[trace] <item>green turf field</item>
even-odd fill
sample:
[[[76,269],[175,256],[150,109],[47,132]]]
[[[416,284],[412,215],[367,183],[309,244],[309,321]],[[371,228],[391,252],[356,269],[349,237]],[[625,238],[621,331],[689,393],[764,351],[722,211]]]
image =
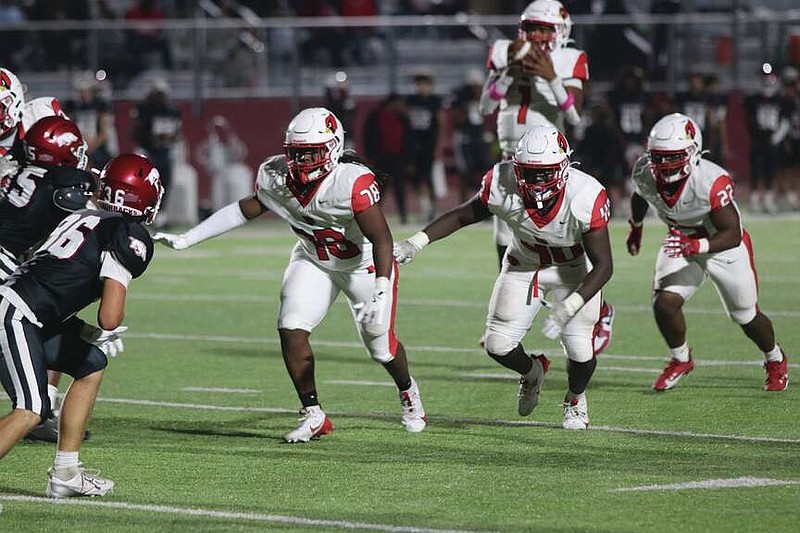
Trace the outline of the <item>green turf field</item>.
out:
[[[160,247],[144,279],[133,282],[125,322],[129,327],[123,354],[110,362],[81,460],[117,481],[115,492],[106,498],[60,505],[41,499],[55,447],[43,444],[20,444],[0,462],[0,531],[301,531],[356,529],[387,531],[797,531],[800,523],[800,384],[790,380],[800,375],[800,218],[745,220],[754,240],[761,285],[761,307],[771,318],[792,366],[788,392],[763,393],[762,355],[726,317],[710,282],[688,303],[689,339],[699,366],[672,391],[656,395],[649,387],[667,356],[648,307],[655,250],[666,231],[658,221],[647,220],[643,253],[635,259],[624,253],[625,224],[611,227],[616,270],[606,294],[617,310],[613,343],[602,357],[587,394],[593,431],[567,432],[559,428],[566,377],[558,343],[541,339],[538,318],[525,345],[554,355],[539,407],[526,420],[517,416],[515,377],[484,355],[477,345],[496,268],[489,224],[473,227],[426,249],[414,264],[402,268],[397,333],[406,346],[428,415],[429,427],[423,434],[409,435],[400,426],[400,406],[387,373],[362,350],[346,306],[339,301],[314,336],[319,396],[337,430],[315,443],[286,445],[281,436],[295,426],[299,405],[281,359],[275,328],[279,284],[294,237],[279,222],[260,223],[181,253]],[[692,488],[688,483],[733,479],[729,488]],[[674,484],[657,490],[620,490]],[[414,227],[395,233],[405,238]],[[0,399],[0,413],[10,404]]]

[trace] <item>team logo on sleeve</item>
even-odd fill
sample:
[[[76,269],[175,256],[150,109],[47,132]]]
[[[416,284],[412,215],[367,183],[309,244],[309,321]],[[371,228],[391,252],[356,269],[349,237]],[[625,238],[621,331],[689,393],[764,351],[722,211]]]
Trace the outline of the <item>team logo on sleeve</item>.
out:
[[[129,236],[129,247],[135,255],[145,261],[147,260],[147,248],[144,242],[136,238]]]
[[[336,121],[335,117],[330,113],[325,119],[326,133],[336,133],[337,127]]]

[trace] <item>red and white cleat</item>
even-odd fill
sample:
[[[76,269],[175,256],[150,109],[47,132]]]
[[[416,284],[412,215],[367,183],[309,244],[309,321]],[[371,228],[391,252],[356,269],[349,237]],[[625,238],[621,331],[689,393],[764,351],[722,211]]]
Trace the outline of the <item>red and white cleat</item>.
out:
[[[319,405],[303,408],[300,412],[303,416],[299,419],[300,423],[296,429],[284,436],[284,440],[288,443],[308,442],[312,439],[316,439],[333,431],[334,427]]]
[[[690,350],[689,362],[682,362],[673,358],[669,360],[664,369],[654,382],[652,386],[654,390],[661,392],[673,388],[681,378],[693,370],[694,365]]]
[[[788,364],[787,357],[782,351],[783,359],[778,362],[765,362],[766,378],[764,385],[764,390],[777,392],[786,390],[788,386]]]
[[[599,355],[607,348],[611,341],[612,337],[613,320],[615,315],[613,306],[604,300],[601,305],[599,318],[594,327],[593,336],[593,348],[595,356]]]

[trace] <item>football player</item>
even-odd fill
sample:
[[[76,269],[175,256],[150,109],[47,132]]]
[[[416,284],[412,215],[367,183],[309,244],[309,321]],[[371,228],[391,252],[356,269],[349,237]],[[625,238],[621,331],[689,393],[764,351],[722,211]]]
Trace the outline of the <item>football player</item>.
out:
[[[1,381],[13,404],[12,412],[0,420],[0,457],[4,456],[18,440],[50,413],[50,404],[47,394],[47,369],[56,369],[75,378],[65,396],[61,409],[58,448],[54,465],[48,472],[47,495],[54,498],[104,495],[113,489],[114,482],[84,470],[79,460],[79,450],[107,362],[106,356],[126,328],[121,326],[127,289],[131,279],[142,276],[153,254],[152,240],[143,225],[151,223],[158,210],[163,191],[156,168],[144,157],[127,153],[110,161],[100,173],[98,209],[86,209],[67,215],[31,258],[20,266],[0,287],[0,350],[4,363],[0,367]],[[69,318],[99,299],[98,328]],[[60,350],[56,353],[49,352],[44,345],[56,332],[62,335]]]
[[[734,184],[726,170],[702,157],[703,147],[701,130],[692,119],[682,114],[674,113],[661,118],[650,131],[646,153],[635,166],[632,177],[635,189],[631,202],[632,213],[631,228],[626,241],[629,253],[634,256],[640,252],[644,216],[650,205],[669,227],[669,232],[658,253],[655,270],[653,306],[656,322],[670,350],[671,358],[652,386],[657,391],[669,390],[694,367],[692,353],[686,342],[686,324],[682,309],[684,304],[709,276],[712,280],[728,315],[762,351],[765,357],[766,378],[764,389],[768,391],[784,391],[788,384],[787,357],[776,343],[772,323],[759,309],[757,303],[757,278],[750,235],[742,227],[738,208],[734,198]]]
[[[426,420],[417,385],[409,373],[405,350],[395,335],[394,322],[398,284],[392,254],[392,237],[380,206],[380,187],[373,172],[351,153],[344,153],[344,129],[338,118],[326,108],[310,108],[302,111],[291,121],[285,133],[284,155],[269,156],[259,169],[255,193],[227,206],[184,234],[157,233],[153,238],[179,251],[240,226],[269,210],[284,219],[298,238],[283,278],[278,323],[283,358],[302,405],[300,424],[283,438],[288,442],[305,442],[331,432],[333,425],[320,406],[314,377],[314,358],[309,338],[341,291],[346,295],[361,338],[370,356],[385,367],[397,385],[402,409],[402,422],[407,431],[417,433],[425,428]]]
[[[584,430],[590,424],[585,391],[596,366],[592,337],[601,306],[601,289],[612,275],[612,260],[607,226],[610,210],[606,191],[593,177],[570,166],[570,149],[565,136],[552,126],[535,126],[522,136],[512,159],[495,164],[484,176],[481,190],[470,200],[446,213],[411,237],[395,244],[395,257],[401,265],[411,262],[420,250],[431,242],[441,239],[464,227],[495,215],[505,221],[512,231],[512,239],[491,296],[484,337],[486,353],[499,363],[521,375],[518,396],[518,414],[528,416],[536,406],[549,361],[544,355],[528,355],[520,343],[542,307],[550,307],[542,331],[547,338],[559,338],[568,358],[567,367],[569,386],[563,404],[563,428]]]
[[[489,115],[499,108],[497,119],[497,136],[504,159],[511,159],[516,149],[518,140],[533,125],[553,125],[563,132],[566,124],[574,127],[580,123],[583,103],[583,85],[589,80],[588,57],[584,51],[569,46],[573,21],[562,4],[555,0],[536,0],[527,6],[521,15],[517,40],[497,40],[490,50],[487,65],[489,72],[480,101],[481,110],[484,115]],[[601,307],[601,316],[595,329],[593,342],[596,355],[606,349],[611,340],[614,315],[613,307],[604,301]],[[502,266],[504,252],[512,240],[511,230],[499,217],[495,217],[493,230],[499,261]]]
[[[4,280],[13,273],[21,261],[36,245],[40,244],[69,213],[87,207],[87,203],[96,187],[94,177],[86,169],[86,145],[79,130],[74,123],[63,117],[51,116],[44,118],[33,125],[25,135],[23,145],[26,156],[25,163],[3,188],[3,197],[0,201],[0,280]],[[26,437],[34,439],[57,442],[57,421],[53,418],[47,418]],[[61,374],[51,374],[48,389],[51,405],[54,410],[58,391],[57,384]],[[58,342],[55,338],[50,345]]]

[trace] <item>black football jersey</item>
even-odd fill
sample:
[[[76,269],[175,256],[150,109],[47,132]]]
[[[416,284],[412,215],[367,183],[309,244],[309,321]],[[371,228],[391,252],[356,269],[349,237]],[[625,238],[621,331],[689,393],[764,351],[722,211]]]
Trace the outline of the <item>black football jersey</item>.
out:
[[[118,213],[96,210],[83,210],[68,215],[55,229],[30,260],[26,261],[5,282],[27,305],[44,328],[54,327],[96,300],[102,295],[103,282],[100,277],[102,253],[109,252],[136,278],[143,274],[153,255],[153,242],[148,232],[140,223],[127,219]]]
[[[411,127],[414,132],[414,138],[419,145],[433,147],[436,143],[439,129],[438,120],[438,113],[442,106],[441,100],[438,96],[432,95],[424,96],[415,94],[407,97],[406,102],[407,113],[410,121]]]
[[[68,167],[55,167],[48,170],[39,166],[27,165],[12,180],[7,189],[5,197],[0,202],[0,245],[14,255],[19,256],[47,237],[50,233],[69,213],[56,205],[53,200],[55,192],[61,187],[70,187],[94,183],[94,177],[86,171]]]

